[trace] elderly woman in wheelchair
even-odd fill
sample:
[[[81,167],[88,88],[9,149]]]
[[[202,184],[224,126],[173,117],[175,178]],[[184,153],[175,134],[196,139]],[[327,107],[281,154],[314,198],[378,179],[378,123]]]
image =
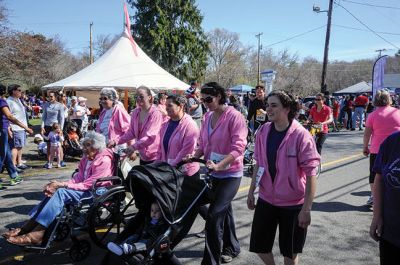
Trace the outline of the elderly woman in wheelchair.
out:
[[[29,220],[20,228],[13,229],[3,234],[9,243],[22,246],[35,245],[40,245],[44,239],[45,231],[63,211],[65,205],[70,204],[76,204],[80,203],[82,199],[92,198],[92,187],[100,178],[113,175],[113,155],[112,151],[106,148],[105,136],[95,132],[88,132],[82,142],[84,156],[80,162],[78,167],[79,171],[74,175],[71,180],[65,182],[61,181],[52,181],[45,186],[43,191],[45,196],[43,200],[31,211]],[[108,182],[102,182],[101,185],[106,185]]]

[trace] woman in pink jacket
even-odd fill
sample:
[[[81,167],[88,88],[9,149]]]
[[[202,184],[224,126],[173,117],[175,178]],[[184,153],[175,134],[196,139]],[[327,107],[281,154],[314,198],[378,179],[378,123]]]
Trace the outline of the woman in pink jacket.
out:
[[[246,144],[247,128],[243,115],[232,107],[226,105],[226,96],[225,89],[215,82],[211,82],[204,85],[201,89],[201,99],[209,110],[204,116],[201,128],[198,148],[193,156],[199,158],[204,155],[204,159],[208,161],[206,165],[212,172],[212,187],[213,199],[210,204],[206,220],[206,244],[202,264],[220,264],[222,258],[222,262],[229,262],[240,253],[240,245],[236,236],[235,227],[231,202],[235,196],[239,187],[243,173],[243,156]]]
[[[273,91],[268,95],[266,111],[270,122],[263,125],[257,132],[254,156],[256,163],[252,180],[247,199],[248,208],[252,210],[255,208],[250,241],[250,251],[258,254],[265,264],[275,264],[272,251],[276,230],[279,224],[279,239],[280,251],[284,257],[284,264],[298,264],[298,253],[301,253],[305,241],[307,228],[311,221],[311,207],[316,188],[316,168],[321,161],[314,140],[308,131],[294,119],[297,109],[296,101],[292,96],[282,91]],[[254,193],[259,186],[259,195],[256,207]]]
[[[167,97],[166,108],[169,118],[168,122],[167,122],[162,125],[160,133],[161,137],[161,143],[159,146],[157,160],[166,162],[172,166],[176,166],[180,162],[188,155],[192,155],[197,145],[197,140],[199,136],[199,130],[195,122],[190,115],[185,114],[186,99],[184,97],[172,95]],[[192,176],[199,172],[199,163],[190,163],[184,165],[184,170],[187,176]]]
[[[116,90],[112,88],[103,88],[100,93],[100,103],[103,108],[96,126],[96,132],[103,134],[105,136],[107,144],[108,144],[110,140],[118,141],[121,136],[125,134],[129,130],[130,122],[130,116],[122,105],[118,101],[118,96]]]
[[[122,136],[118,139],[111,139],[108,146],[113,146],[116,144],[123,144],[133,140],[134,143],[128,147],[126,153],[131,160],[136,160],[138,155],[140,156],[140,164],[143,165],[151,163],[156,160],[160,142],[160,131],[163,120],[162,114],[153,103],[153,97],[149,88],[142,86],[137,89],[136,100],[137,108],[132,112],[130,126],[129,130]]]
[[[102,177],[113,176],[113,155],[111,150],[107,149],[104,136],[95,132],[87,132],[82,143],[84,156],[79,164],[79,172],[74,175],[72,179],[65,182],[61,181],[52,181],[44,187],[44,192],[45,198],[31,211],[30,215],[31,219],[21,228],[17,228],[3,234],[7,241],[13,244],[20,245],[37,245],[41,244],[46,230],[49,226],[62,211],[65,203],[77,203],[83,198],[92,198],[91,188],[96,180]]]

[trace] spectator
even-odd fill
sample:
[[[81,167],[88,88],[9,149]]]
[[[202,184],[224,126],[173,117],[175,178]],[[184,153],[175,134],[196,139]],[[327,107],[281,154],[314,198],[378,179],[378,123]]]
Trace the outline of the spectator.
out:
[[[260,85],[255,86],[256,98],[250,102],[247,118],[248,121],[254,120],[254,130],[257,130],[259,126],[267,122],[268,121],[266,113],[266,107],[265,90],[264,86]]]
[[[164,93],[159,93],[158,96],[158,104],[157,106],[159,110],[162,114],[163,116],[163,120],[166,121],[168,120],[168,114],[166,110],[167,95]]]
[[[15,124],[26,130],[29,134],[33,134],[33,131],[25,124],[21,122],[11,114],[7,102],[4,98],[4,96],[6,93],[6,87],[0,83],[0,124],[1,128],[0,139],[0,168],[6,167],[6,168],[11,179],[10,185],[16,185],[23,181],[23,178],[19,176],[15,166],[14,165],[11,156],[10,147],[8,141],[8,129],[10,121]],[[3,189],[2,182],[0,178],[0,189]]]
[[[332,104],[333,122],[333,130],[334,132],[338,132],[339,131],[338,126],[338,120],[340,108],[340,106],[337,99],[334,96],[332,99]]]
[[[370,235],[375,241],[379,241],[380,260],[380,264],[385,265],[398,264],[400,257],[400,191],[399,187],[400,179],[400,132],[396,132],[388,137],[381,145],[374,164],[373,170],[376,174],[373,190],[374,199],[373,210],[373,218],[370,227]]]
[[[56,101],[56,96],[55,92],[48,92],[48,102],[45,103],[43,107],[42,123],[41,128],[41,133],[45,139],[48,136],[52,129],[52,125],[57,122],[60,126],[60,128],[64,128],[65,115],[64,110],[64,105]],[[47,141],[48,144],[47,149],[47,161],[43,168],[47,168],[49,164],[54,161],[50,161],[50,143],[51,142]],[[64,161],[60,162],[61,167],[65,167],[66,165]],[[63,151],[61,148],[61,157],[63,157]]]
[[[364,114],[369,101],[367,96],[365,95],[367,94],[362,94],[358,96],[357,96],[354,102],[354,114],[352,118],[352,130],[355,130],[357,118],[359,119],[359,130],[361,131],[363,130]]]
[[[354,96],[351,95],[347,100],[345,109],[347,114],[347,122],[346,126],[347,130],[349,130],[353,128],[353,121],[352,117],[354,108]]]
[[[270,265],[275,264],[272,252],[277,226],[279,226],[279,243],[280,251],[284,257],[284,264],[298,264],[298,254],[302,252],[306,237],[307,229],[311,221],[311,208],[316,188],[316,168],[321,160],[316,148],[315,143],[308,131],[298,122],[294,118],[297,111],[297,104],[292,96],[282,91],[272,91],[267,98],[267,111],[270,122],[262,126],[257,133],[256,138],[254,157],[256,162],[247,200],[248,209],[255,210],[252,225],[250,243],[250,251],[257,253],[264,263]],[[259,197],[256,205],[254,193],[259,186]],[[318,97],[324,97],[321,93]]]
[[[62,143],[64,140],[63,134],[61,129],[58,123],[54,123],[52,126],[52,130],[46,138],[50,143],[50,162],[46,168],[51,170],[54,158],[56,158],[57,163],[57,167],[60,168],[61,167],[60,163],[62,158],[61,159],[61,154],[60,150],[62,149]]]
[[[200,129],[201,122],[201,119],[203,115],[203,112],[199,96],[199,92],[197,89],[197,83],[195,82],[191,82],[191,86],[190,87],[186,92],[188,101],[187,110],[188,113],[196,123]]]
[[[22,163],[22,151],[25,146],[27,142],[25,129],[15,124],[11,124],[11,131],[12,136],[9,143],[10,145],[13,163],[16,167],[20,174],[24,170],[30,168],[30,167]],[[28,123],[26,112],[26,109],[20,100],[22,93],[20,85],[16,84],[8,85],[8,90],[9,96],[7,99],[7,103],[9,107],[11,114],[22,123],[27,127]]]
[[[369,166],[370,173],[369,176],[369,183],[372,192],[375,178],[375,173],[373,170],[373,166],[375,162],[380,146],[384,139],[393,133],[400,130],[400,110],[390,106],[392,102],[389,92],[382,90],[376,92],[373,103],[376,108],[376,110],[369,114],[366,124],[363,141],[363,155],[368,156],[370,161]],[[373,205],[373,195],[367,200],[367,205]]]
[[[87,99],[83,97],[78,97],[78,104],[74,107],[75,114],[78,120],[81,120],[80,124],[81,126],[80,128],[82,133],[84,134],[87,132],[88,128],[88,122],[89,120],[88,115],[92,114],[91,113],[89,109],[86,105],[86,103]]]

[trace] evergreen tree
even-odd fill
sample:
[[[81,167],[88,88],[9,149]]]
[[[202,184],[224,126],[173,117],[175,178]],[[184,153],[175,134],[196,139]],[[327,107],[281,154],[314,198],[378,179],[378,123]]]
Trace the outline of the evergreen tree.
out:
[[[203,18],[193,0],[128,0],[128,2],[136,11],[132,24],[133,36],[135,40],[141,47],[152,59],[169,72],[177,77],[187,81],[199,79],[204,76],[207,62],[208,44],[205,33],[201,27],[201,23]]]

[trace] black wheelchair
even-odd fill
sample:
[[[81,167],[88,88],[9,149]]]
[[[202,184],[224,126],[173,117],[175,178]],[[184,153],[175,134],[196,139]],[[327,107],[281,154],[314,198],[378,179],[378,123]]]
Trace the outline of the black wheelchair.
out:
[[[97,180],[92,187],[92,196],[87,198],[83,198],[76,204],[66,205],[61,213],[50,226],[46,231],[43,242],[40,246],[24,246],[25,249],[37,250],[41,253],[45,253],[51,246],[53,242],[64,241],[69,235],[72,241],[72,244],[69,251],[69,256],[73,262],[81,261],[90,255],[91,247],[90,241],[81,232],[86,232],[93,243],[102,248],[106,249],[108,243],[114,240],[121,232],[128,220],[136,214],[133,197],[126,194],[125,190],[125,179],[129,170],[123,173],[121,169],[122,159],[122,152],[114,152],[114,176],[105,177]],[[104,186],[105,182],[110,183],[110,185]],[[72,176],[78,172],[77,169]]]

